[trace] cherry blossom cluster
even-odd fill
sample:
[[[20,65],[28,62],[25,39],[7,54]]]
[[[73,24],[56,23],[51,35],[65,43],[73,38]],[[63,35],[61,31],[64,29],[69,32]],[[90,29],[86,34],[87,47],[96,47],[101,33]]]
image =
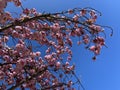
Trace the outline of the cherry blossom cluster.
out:
[[[58,13],[43,13],[45,14],[40,13],[34,8],[30,9],[26,8],[23,8],[23,12],[21,12],[18,18],[15,18],[11,16],[10,12],[3,11],[7,4],[7,2],[14,2],[16,6],[21,6],[21,4],[20,0],[2,0],[0,3],[2,3],[2,6],[0,6],[0,26],[1,24],[0,33],[0,80],[1,84],[0,85],[0,89],[5,90],[7,89],[12,90],[19,88],[24,89],[28,88],[31,90],[35,90],[39,89],[44,90],[66,90],[64,89],[74,90],[73,85],[74,85],[76,81],[78,84],[79,80],[77,79],[73,79],[70,77],[75,75],[74,71],[75,67],[70,61],[72,60],[72,53],[71,48],[73,44],[72,39],[74,37],[78,38],[78,45],[85,44],[85,45],[88,49],[89,50],[93,52],[95,56],[94,58],[95,60],[96,55],[100,54],[101,47],[105,45],[105,43],[104,36],[102,35],[104,31],[102,26],[96,24],[97,17],[99,14],[96,10],[89,8],[85,8],[81,9],[77,8],[66,11],[65,11]]]
[[[21,6],[21,1],[19,0],[0,0],[0,12],[3,12],[4,8],[6,8],[8,2],[15,2],[13,3],[17,6]]]

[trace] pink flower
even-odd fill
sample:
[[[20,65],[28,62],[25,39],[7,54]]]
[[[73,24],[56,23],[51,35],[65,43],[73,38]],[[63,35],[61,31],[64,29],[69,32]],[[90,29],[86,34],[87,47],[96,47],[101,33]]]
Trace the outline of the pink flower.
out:
[[[49,47],[46,51],[46,53],[50,53],[51,49]]]
[[[67,38],[67,41],[68,45],[72,47],[72,40],[69,38]]]
[[[19,0],[13,0],[13,2],[14,2],[16,6],[21,6],[21,1]]]
[[[19,50],[24,50],[24,45],[22,44],[18,44],[17,43],[16,48],[19,52]]]
[[[36,57],[36,53],[35,52],[31,52],[30,55],[33,59],[34,58]]]
[[[90,43],[89,42],[89,39],[85,39],[82,41],[86,44]]]
[[[67,85],[68,87],[72,87],[70,86],[74,83],[71,81],[69,81]]]
[[[103,37],[98,37],[94,39],[93,42],[100,45],[105,45],[105,42]]]
[[[41,54],[42,53],[38,51],[37,53],[36,51],[36,56],[40,56]]]
[[[95,48],[95,46],[91,46],[89,49],[92,51],[95,51],[96,46]]]
[[[71,10],[68,10],[68,13],[71,14],[73,13],[73,10],[69,9]]]
[[[67,60],[71,60],[72,58],[73,57],[69,56],[68,55]]]
[[[14,30],[13,29],[12,36],[18,38],[19,36],[18,32],[17,32]]]
[[[15,29],[18,30],[22,30],[22,26],[15,26]]]
[[[80,15],[83,16],[85,15],[87,11],[84,9],[83,8],[80,12]]]
[[[72,51],[70,50],[66,51],[68,52],[68,54],[72,56]]]
[[[83,35],[83,42],[86,44],[90,43],[89,42],[89,35],[85,35],[84,37]]]
[[[7,62],[10,61],[10,57],[8,55],[4,55],[3,58],[3,59],[7,61]]]
[[[56,67],[59,68],[60,68],[61,63],[60,62],[56,62]]]
[[[66,62],[65,65],[68,66],[69,66],[69,62]]]
[[[73,19],[74,21],[78,21],[79,17],[79,15],[77,14],[75,15],[74,15]]]
[[[3,9],[7,6],[7,0],[0,0],[0,12],[4,10]]]
[[[77,44],[79,45],[83,42],[80,41],[78,41]]]
[[[90,14],[93,18],[95,15],[95,11],[93,10],[92,11],[91,9]]]
[[[20,66],[24,66],[26,64],[26,60],[24,59],[20,59],[17,61]]]
[[[95,45],[97,46],[92,46],[88,49],[94,52],[94,54],[98,55],[100,52],[101,46],[99,45]]]
[[[75,34],[76,34],[74,30],[73,29],[70,33],[70,36],[75,36]]]
[[[59,23],[54,23],[52,27],[51,25],[51,29],[56,32],[60,30],[60,26]]]
[[[49,60],[53,57],[50,55],[45,55],[45,57],[43,57],[47,60]]]
[[[10,39],[9,38],[8,36],[4,36],[3,38],[3,42],[6,42]]]

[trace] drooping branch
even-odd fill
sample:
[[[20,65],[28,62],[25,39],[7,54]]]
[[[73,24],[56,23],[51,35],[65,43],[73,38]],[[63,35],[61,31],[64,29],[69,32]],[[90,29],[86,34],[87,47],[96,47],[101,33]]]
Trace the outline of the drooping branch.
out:
[[[41,90],[54,89],[58,87],[67,86],[67,84],[65,83],[58,83],[58,84],[50,86],[47,86],[43,88],[41,88]]]
[[[16,88],[27,82],[28,82],[34,78],[35,78],[42,74],[47,70],[47,66],[42,69],[44,70],[40,70],[39,72],[37,72],[30,77],[22,81],[19,82],[21,83],[19,83],[14,86],[13,86],[7,90],[15,90],[15,88]]]
[[[1,32],[10,28],[12,28],[18,25],[22,25],[24,23],[34,20],[40,20],[44,19],[53,20],[68,21],[71,21],[73,23],[78,23],[84,26],[89,27],[87,24],[86,26],[87,22],[85,25],[85,22],[79,21],[74,21],[73,18],[68,17],[64,14],[67,14],[71,11],[67,10],[69,11],[65,11],[58,13],[52,13],[40,14],[39,16],[39,14],[35,16],[32,17],[28,16],[24,18],[20,19],[13,20],[15,21],[13,22],[12,22],[4,26],[1,26],[0,31]],[[79,11],[85,10],[89,12],[92,10],[93,10],[97,11],[95,9],[87,7],[88,8],[79,8],[71,9],[72,11],[72,13],[81,12]],[[64,16],[66,17],[57,17],[54,15],[59,15]],[[80,17],[87,18],[83,16],[82,16]],[[101,12],[96,11],[99,13]]]
[[[77,83],[79,83],[83,90],[85,90],[85,88],[78,77],[77,76],[73,70],[72,73],[75,77],[77,80],[76,84]]]
[[[92,31],[96,31],[96,29],[95,28],[91,28],[91,24],[93,24],[93,21],[90,20],[92,19],[88,20],[90,19],[85,16],[81,16],[82,18],[86,18],[86,20],[84,21],[79,20],[75,20],[71,17],[70,17],[65,14],[67,14],[71,11],[65,11],[63,12],[57,13],[53,13],[39,14],[35,16],[32,17],[30,16],[25,17],[21,19],[16,19],[12,22],[4,26],[1,26],[0,28],[0,32],[2,32],[10,28],[14,28],[16,26],[20,26],[28,22],[36,20],[36,21],[41,20],[47,20],[49,22],[54,21],[52,22],[56,21],[54,20],[62,22],[66,22],[70,21],[70,22],[75,24],[79,24],[83,26],[88,28],[89,29],[94,30]],[[76,9],[72,9],[72,13],[81,12],[79,11],[85,10],[89,12],[91,11],[89,10],[94,10],[93,8],[86,8],[80,9],[82,8],[78,9],[80,8],[74,8]],[[113,32],[112,28],[108,26],[104,26],[96,24],[95,25],[103,27],[106,27],[110,29],[111,31],[112,29],[111,35],[112,37]],[[49,28],[41,28],[44,30],[50,30],[50,26]],[[55,17],[58,15],[61,15],[59,17]],[[91,34],[92,34],[90,30],[89,32]],[[100,11],[99,14],[101,15]],[[96,10],[94,11],[96,11],[99,12]]]
[[[12,64],[16,64],[17,63],[13,63],[9,62],[11,63],[0,63],[0,67],[1,66]]]
[[[24,23],[34,20],[39,20],[37,19],[42,18],[50,16],[50,14],[44,14],[46,15],[41,15],[33,17],[25,18],[22,20],[16,20],[13,22],[7,25],[0,29],[0,32],[4,32],[3,31],[8,29],[11,28],[16,27],[14,26],[22,25]]]

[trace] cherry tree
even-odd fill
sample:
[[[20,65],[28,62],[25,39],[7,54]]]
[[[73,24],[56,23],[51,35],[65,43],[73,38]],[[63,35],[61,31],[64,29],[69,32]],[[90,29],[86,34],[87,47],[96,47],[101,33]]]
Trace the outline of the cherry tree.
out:
[[[65,89],[71,90],[75,90],[74,84],[80,86],[84,89],[79,79],[75,73],[74,71],[75,69],[75,65],[71,63],[72,57],[72,53],[71,49],[73,42],[72,44],[72,39],[73,37],[78,38],[76,43],[79,45],[84,44],[86,48],[92,52],[93,52],[94,56],[93,55],[93,60],[95,60],[97,55],[99,55],[102,47],[105,46],[105,35],[104,28],[111,28],[107,26],[102,26],[96,23],[97,18],[102,14],[98,11],[94,9],[89,7],[85,8],[78,8],[70,9],[65,11],[53,13],[44,13],[36,12],[38,11],[34,8],[24,8],[20,0],[0,0],[0,90],[16,90],[14,89],[26,90],[27,88],[31,90],[67,90]],[[17,16],[19,17],[14,17],[11,13],[11,11],[6,11],[5,8],[6,8],[8,3],[14,3],[16,8],[17,7],[22,9],[22,12]]]

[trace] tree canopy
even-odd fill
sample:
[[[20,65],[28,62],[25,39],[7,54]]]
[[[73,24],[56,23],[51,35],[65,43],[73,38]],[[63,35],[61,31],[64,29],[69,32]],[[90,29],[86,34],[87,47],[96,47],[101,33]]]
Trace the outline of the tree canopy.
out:
[[[0,0],[0,89],[5,90],[14,90],[18,88],[19,89],[24,90],[28,88],[31,90],[66,90],[64,89],[74,90],[74,85],[78,85],[82,87],[84,89],[79,79],[75,73],[74,71],[75,69],[75,65],[71,63],[72,57],[72,53],[71,49],[72,45],[73,45],[72,40],[73,37],[78,38],[78,40],[77,44],[79,45],[84,44],[86,48],[94,53],[93,60],[96,60],[96,56],[100,54],[100,51],[103,46],[107,46],[105,44],[105,37],[106,35],[104,29],[106,27],[112,30],[110,27],[97,24],[96,21],[99,16],[101,16],[100,12],[94,9],[89,7],[83,8],[78,8],[70,9],[65,11],[52,13],[44,13],[36,12],[38,11],[34,8],[24,8],[20,0]],[[6,11],[5,9],[7,6],[7,2],[14,3],[16,8],[17,7],[21,8],[22,12],[21,11],[18,17],[14,17],[11,13],[11,11]],[[112,31],[111,34],[113,33]]]

